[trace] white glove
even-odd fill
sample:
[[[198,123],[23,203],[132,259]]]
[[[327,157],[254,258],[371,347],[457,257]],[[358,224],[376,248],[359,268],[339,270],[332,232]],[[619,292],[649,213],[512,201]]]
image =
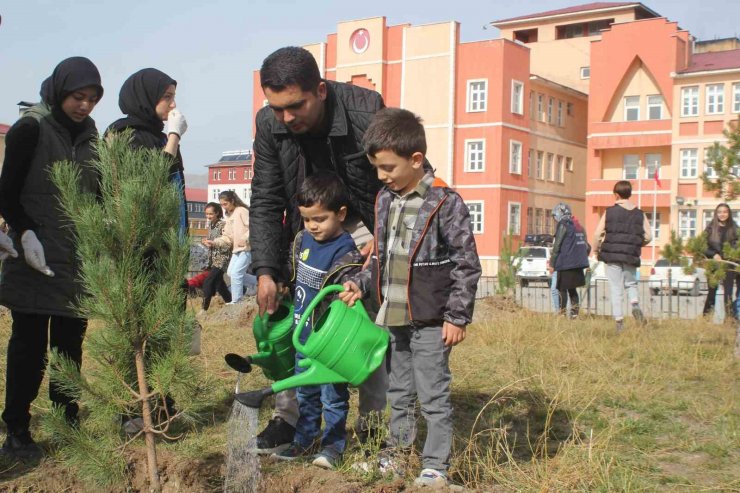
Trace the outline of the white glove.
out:
[[[9,257],[13,257],[14,258],[18,257],[18,253],[14,248],[12,240],[4,233],[0,230],[0,260],[4,260]]]
[[[52,270],[47,266],[43,249],[43,247],[35,234],[32,230],[26,230],[21,237],[21,243],[23,247],[26,262],[29,266],[50,277],[55,276]]]
[[[175,133],[181,138],[186,131],[188,126],[186,119],[183,114],[176,109],[174,109],[169,112],[168,117],[168,133]]]

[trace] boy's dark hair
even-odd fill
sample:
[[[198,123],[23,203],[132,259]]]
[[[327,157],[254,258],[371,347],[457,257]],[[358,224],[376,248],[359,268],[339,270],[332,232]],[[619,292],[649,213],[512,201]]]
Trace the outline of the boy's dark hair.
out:
[[[223,216],[223,211],[219,203],[214,202],[210,202],[208,203],[207,203],[204,209],[205,210],[209,209],[209,208],[213,209],[213,210],[217,217],[217,219],[221,219]]]
[[[632,186],[630,182],[625,180],[621,180],[616,183],[613,189],[613,193],[617,195],[622,199],[629,199],[632,194]]]
[[[260,70],[261,88],[268,88],[278,93],[291,85],[298,85],[302,91],[310,91],[316,95],[318,86],[321,81],[321,75],[315,59],[311,53],[304,48],[291,46],[279,49],[271,54],[264,60]]]
[[[308,207],[319,205],[338,214],[342,206],[349,207],[349,198],[344,184],[336,174],[328,172],[320,172],[308,176],[303,182],[297,196],[297,202],[299,206]]]
[[[397,108],[384,108],[377,112],[375,116],[364,135],[363,144],[365,151],[369,156],[374,157],[377,152],[385,150],[391,151],[399,156],[409,159],[414,153],[419,152],[426,154],[427,147],[424,129],[421,118],[408,110]]]

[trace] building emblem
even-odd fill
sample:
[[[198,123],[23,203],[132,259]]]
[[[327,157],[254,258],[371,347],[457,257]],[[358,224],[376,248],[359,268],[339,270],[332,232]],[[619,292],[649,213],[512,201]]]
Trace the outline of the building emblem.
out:
[[[354,31],[350,37],[350,42],[352,50],[357,54],[361,54],[365,52],[369,47],[370,43],[370,39],[369,32],[365,29],[361,28]]]

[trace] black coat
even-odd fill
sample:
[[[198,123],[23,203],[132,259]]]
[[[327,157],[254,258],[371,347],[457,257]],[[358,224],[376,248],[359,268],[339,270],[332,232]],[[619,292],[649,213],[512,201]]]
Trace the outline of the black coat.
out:
[[[264,107],[256,115],[255,157],[250,208],[250,240],[252,251],[251,269],[259,275],[268,273],[278,277],[287,257],[289,243],[303,226],[296,201],[296,195],[307,173],[306,157],[297,137],[289,132],[286,126],[278,121],[269,107]],[[350,198],[350,208],[371,231],[374,226],[374,198],[381,187],[376,171],[367,158],[362,145],[363,136],[375,113],[384,107],[383,98],[376,92],[349,84],[326,81],[328,91],[327,102],[333,109],[331,126],[327,143],[337,172],[347,188]]]

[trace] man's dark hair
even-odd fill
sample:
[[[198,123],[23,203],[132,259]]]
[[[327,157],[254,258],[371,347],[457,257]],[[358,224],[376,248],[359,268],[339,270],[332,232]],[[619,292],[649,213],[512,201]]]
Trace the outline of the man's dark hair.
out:
[[[407,110],[398,108],[384,108],[377,112],[375,116],[364,135],[363,144],[366,153],[374,158],[377,152],[385,150],[391,151],[399,156],[409,159],[414,153],[419,152],[426,154],[427,147],[424,128],[421,119],[413,113]]]
[[[315,94],[321,79],[321,75],[315,59],[311,53],[304,48],[291,46],[278,49],[267,57],[263,62],[260,72],[261,85],[263,89],[268,88],[274,91],[279,92],[291,85],[298,85],[302,91],[310,91]]]
[[[632,194],[632,186],[630,182],[625,180],[621,180],[616,183],[613,189],[613,193],[617,195],[622,199],[629,199]]]
[[[349,207],[349,197],[345,187],[338,175],[328,172],[320,172],[311,175],[305,178],[297,195],[297,202],[299,206],[308,207],[319,205],[333,212],[338,213],[343,206]]]

